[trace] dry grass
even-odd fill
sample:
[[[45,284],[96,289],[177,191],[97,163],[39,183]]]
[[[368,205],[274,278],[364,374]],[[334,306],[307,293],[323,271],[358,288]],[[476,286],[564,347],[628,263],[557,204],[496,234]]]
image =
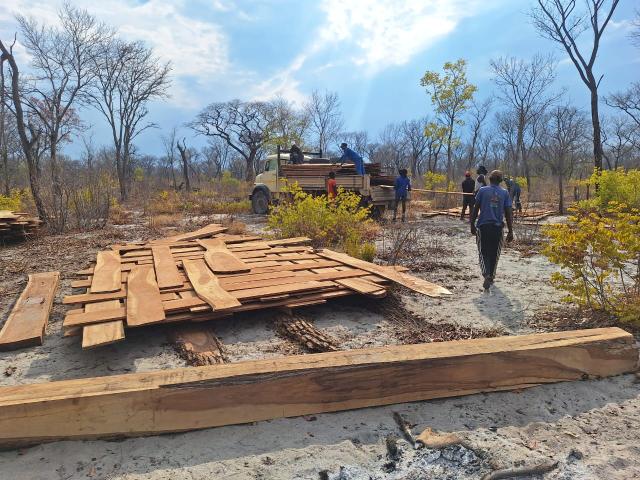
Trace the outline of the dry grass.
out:
[[[147,223],[148,227],[153,230],[171,226],[177,226],[181,223],[183,219],[183,215],[179,213],[174,213],[172,214],[166,214],[152,215],[148,218]]]

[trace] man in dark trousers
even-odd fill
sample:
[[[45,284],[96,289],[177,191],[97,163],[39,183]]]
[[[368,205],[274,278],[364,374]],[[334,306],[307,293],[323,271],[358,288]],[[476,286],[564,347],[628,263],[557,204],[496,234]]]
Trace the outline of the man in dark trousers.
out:
[[[461,220],[465,221],[464,220],[465,215],[467,207],[469,207],[469,214],[471,215],[475,201],[474,197],[475,181],[471,178],[471,174],[468,170],[465,174],[465,179],[462,183],[463,201],[462,211],[461,216]]]
[[[475,235],[479,252],[480,267],[484,278],[483,287],[487,291],[493,283],[496,274],[497,266],[503,242],[504,219],[506,219],[508,231],[506,239],[510,243],[513,239],[513,215],[511,199],[508,192],[499,185],[503,179],[502,171],[494,170],[489,177],[490,185],[482,187],[476,194],[475,203],[470,219],[472,235]]]
[[[411,192],[411,184],[408,175],[407,169],[399,169],[399,176],[396,178],[394,186],[395,194],[395,200],[393,221],[395,222],[396,220],[398,205],[400,202],[402,205],[402,214],[401,221],[405,223],[406,202],[409,190]]]

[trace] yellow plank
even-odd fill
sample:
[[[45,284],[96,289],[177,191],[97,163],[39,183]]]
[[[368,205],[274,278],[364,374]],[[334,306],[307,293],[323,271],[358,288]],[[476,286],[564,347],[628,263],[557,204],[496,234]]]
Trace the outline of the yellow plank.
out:
[[[125,339],[124,329],[124,324],[122,320],[101,323],[85,326],[82,330],[82,348],[87,349],[114,343]],[[117,300],[109,300],[111,301],[99,302],[85,305],[85,312],[91,312],[109,310],[120,307],[120,302]]]

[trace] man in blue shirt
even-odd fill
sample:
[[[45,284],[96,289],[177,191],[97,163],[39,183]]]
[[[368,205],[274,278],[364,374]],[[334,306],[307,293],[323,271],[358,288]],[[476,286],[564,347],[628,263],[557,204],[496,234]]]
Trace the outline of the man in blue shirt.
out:
[[[341,143],[340,147],[343,152],[343,154],[340,160],[343,163],[352,163],[355,165],[356,173],[359,175],[364,175],[365,173],[363,160],[361,156],[351,149],[350,149],[346,143]]]
[[[401,202],[402,206],[402,216],[401,221],[405,223],[406,202],[409,190],[411,192],[411,185],[410,180],[408,177],[408,173],[406,169],[399,169],[399,175],[396,179],[394,184],[395,196],[394,212],[393,221],[395,222],[396,220],[398,204]]]
[[[503,241],[504,217],[508,228],[506,239],[510,243],[513,239],[513,218],[512,203],[509,193],[499,185],[503,179],[502,171],[494,170],[489,177],[490,185],[480,188],[476,194],[475,203],[471,217],[471,233],[476,236],[481,270],[484,278],[483,287],[487,291],[493,283],[502,246]]]

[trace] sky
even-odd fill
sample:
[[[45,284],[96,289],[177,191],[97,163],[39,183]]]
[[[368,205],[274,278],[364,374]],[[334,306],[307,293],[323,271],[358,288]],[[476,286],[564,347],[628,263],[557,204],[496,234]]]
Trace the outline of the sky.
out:
[[[127,40],[143,40],[161,59],[172,62],[172,84],[169,98],[151,103],[149,118],[160,128],[145,131],[136,142],[141,152],[162,156],[163,149],[160,137],[176,125],[193,146],[204,145],[204,139],[195,137],[184,125],[209,103],[237,98],[244,100],[265,100],[280,95],[301,106],[314,89],[335,91],[339,94],[345,118],[345,131],[366,130],[374,137],[389,123],[421,117],[432,112],[429,98],[418,82],[426,70],[440,70],[445,61],[467,59],[469,80],[478,86],[478,98],[485,98],[494,91],[490,66],[491,59],[509,55],[528,60],[537,53],[554,53],[558,61],[557,89],[566,88],[566,98],[587,111],[589,104],[588,92],[565,53],[551,42],[538,36],[527,15],[534,0],[173,0],[78,0],[72,2],[115,28]],[[604,74],[600,89],[603,94],[624,89],[633,81],[640,81],[640,48],[634,47],[628,37],[639,0],[622,0],[602,40],[596,71]],[[5,42],[12,40],[17,27],[14,16],[17,12],[47,23],[54,22],[61,2],[41,0],[14,0],[0,3],[0,36]],[[108,144],[109,136],[104,120],[93,110],[81,111],[82,118],[92,127],[84,135],[97,146]],[[17,62],[26,66],[30,60],[19,43],[16,49]],[[81,141],[65,148],[70,155],[78,154]]]

